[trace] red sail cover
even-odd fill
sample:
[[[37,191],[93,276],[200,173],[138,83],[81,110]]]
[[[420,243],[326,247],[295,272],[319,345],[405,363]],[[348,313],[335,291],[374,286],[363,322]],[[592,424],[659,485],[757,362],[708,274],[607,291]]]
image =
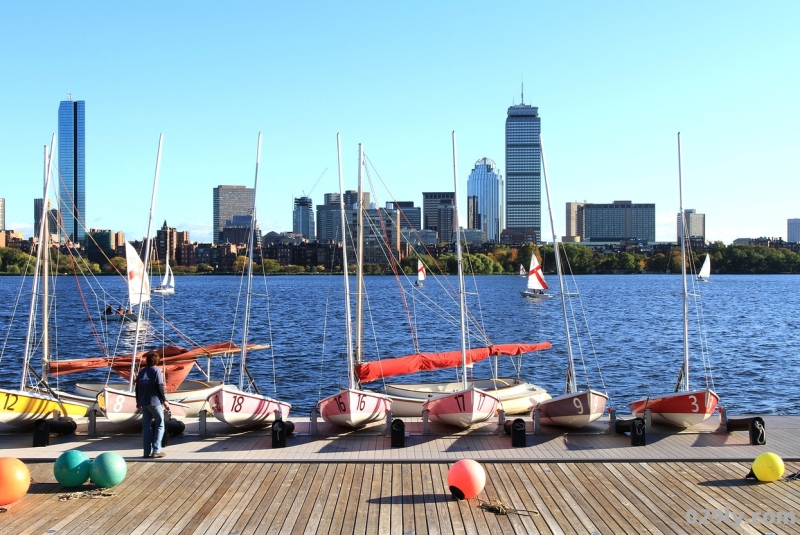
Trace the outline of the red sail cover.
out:
[[[165,346],[159,349],[154,349],[163,357],[160,366],[164,369],[165,383],[166,392],[174,392],[185,379],[195,364],[198,357],[207,357],[240,351],[241,349],[231,342],[223,342],[199,347],[189,350],[176,346]],[[92,369],[110,367],[126,380],[130,380],[130,374],[132,354],[126,354],[112,357],[93,357],[71,360],[51,361],[49,371],[52,376],[69,374]],[[140,366],[145,365],[143,355],[149,351],[143,351],[139,354]],[[248,350],[260,349],[266,346],[248,344]]]
[[[361,382],[366,383],[382,378],[419,372],[460,366],[462,362],[461,350],[438,353],[419,353],[401,357],[366,363],[355,366],[356,374]],[[513,356],[551,348],[551,342],[542,342],[534,344],[500,344],[482,348],[469,349],[466,353],[466,361],[468,365],[482,360],[490,356],[508,355]]]

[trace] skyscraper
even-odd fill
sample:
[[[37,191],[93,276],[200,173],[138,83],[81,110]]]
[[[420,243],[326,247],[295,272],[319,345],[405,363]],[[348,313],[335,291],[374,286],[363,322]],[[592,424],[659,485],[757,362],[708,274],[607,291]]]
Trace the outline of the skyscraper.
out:
[[[293,233],[300,234],[305,238],[309,240],[315,240],[315,228],[313,202],[311,198],[306,196],[294,199],[293,222]]]
[[[566,202],[566,228],[565,235],[562,239],[565,241],[580,241],[584,234],[583,221],[583,208],[586,203],[574,202]]]
[[[422,228],[426,230],[430,230],[439,231],[439,205],[443,204],[451,206],[454,205],[455,196],[455,192],[423,192],[422,222]],[[452,233],[452,229],[446,229],[446,232]]]
[[[65,237],[74,242],[84,242],[86,233],[85,222],[86,218],[85,207],[86,198],[85,177],[85,101],[71,101],[71,95],[67,95],[69,100],[61,101],[58,114],[58,171],[60,176],[59,187],[59,202],[60,220],[63,221]]]
[[[521,104],[508,107],[505,129],[506,165],[506,228],[518,230],[533,228],[537,241],[541,241],[541,145],[539,137],[541,129],[538,108],[524,104],[524,95]]]
[[[705,242],[705,214],[697,213],[695,209],[684,209],[685,216],[684,223],[686,226],[686,235],[693,240],[698,240],[702,243]],[[680,216],[680,212],[677,216],[677,229],[676,233],[677,239],[677,243],[680,243],[681,237],[681,223]]]
[[[235,216],[240,215],[250,216],[252,211],[255,192],[254,188],[248,188],[244,186],[221,185],[213,189],[213,243],[216,244],[222,243],[220,235],[228,220],[233,220]]]
[[[468,197],[477,197],[477,206],[472,208],[477,212],[471,215],[468,209],[468,220],[474,224],[473,228],[482,230],[484,239],[489,242],[495,243],[499,242],[500,233],[502,229],[501,212],[501,177],[494,161],[488,158],[482,158],[476,162],[474,167],[469,176],[467,185]]]

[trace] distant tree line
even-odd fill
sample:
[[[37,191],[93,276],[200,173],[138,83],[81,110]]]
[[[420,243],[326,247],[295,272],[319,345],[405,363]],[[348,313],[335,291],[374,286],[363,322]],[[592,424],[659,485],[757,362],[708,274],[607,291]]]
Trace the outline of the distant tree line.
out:
[[[710,254],[713,272],[725,274],[761,274],[800,273],[800,253],[758,245],[725,245],[721,242],[715,242],[704,251],[691,251],[689,265],[699,266],[706,254]],[[605,273],[680,272],[680,250],[675,248],[667,252],[652,253],[622,252],[602,253],[584,245],[568,243],[563,245],[562,263],[574,274]],[[536,255],[545,272],[555,272],[553,245],[538,246],[532,243],[518,247],[497,245],[485,252],[474,254],[467,252],[463,255],[465,273],[486,274],[518,274],[520,265],[527,269],[532,255]],[[53,272],[62,273],[80,272],[98,274],[126,273],[125,258],[115,257],[102,266],[75,255],[64,254],[53,249],[50,258]],[[431,274],[457,274],[457,259],[455,253],[445,253],[435,258],[429,255],[409,256],[399,264],[404,274],[415,275],[417,268],[417,258],[421,259]],[[0,274],[31,273],[36,260],[32,256],[13,248],[0,248]],[[321,273],[331,271],[331,266],[282,266],[277,260],[265,259],[254,264],[254,272],[272,274]],[[215,273],[214,267],[203,263],[193,266],[177,266],[171,263],[174,273]],[[385,265],[369,264],[364,267],[365,274],[385,274],[393,271]],[[242,273],[247,266],[248,258],[240,255],[234,262],[231,273]],[[163,262],[155,261],[149,270],[154,274],[164,273]],[[348,267],[352,271],[356,268],[352,264]]]

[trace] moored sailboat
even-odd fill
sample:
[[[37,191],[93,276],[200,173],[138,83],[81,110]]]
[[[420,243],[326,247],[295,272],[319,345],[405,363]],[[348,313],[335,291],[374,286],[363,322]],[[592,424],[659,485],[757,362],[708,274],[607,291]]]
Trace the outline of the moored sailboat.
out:
[[[257,387],[250,377],[246,367],[246,359],[248,351],[248,343],[252,286],[254,238],[256,221],[256,195],[257,191],[262,137],[259,132],[258,139],[253,201],[248,241],[248,261],[246,273],[246,290],[242,331],[242,340],[239,367],[239,387],[232,385],[222,385],[207,398],[210,409],[219,421],[237,427],[245,427],[269,424],[288,417],[291,404],[259,394]]]
[[[466,322],[466,299],[463,275],[463,262],[461,246],[461,229],[458,217],[458,184],[456,138],[455,132],[452,133],[455,199],[453,217],[453,223],[456,231],[455,235],[459,286],[458,290],[459,296],[461,351],[461,369],[462,381],[461,388],[453,392],[431,397],[423,406],[423,410],[427,410],[430,418],[456,427],[467,428],[474,424],[486,421],[495,415],[498,409],[499,399],[494,395],[473,385],[468,384],[467,373]]]
[[[337,147],[339,162],[340,209],[343,251],[342,256],[342,264],[344,280],[345,322],[345,333],[347,352],[347,370],[348,386],[339,392],[320,401],[317,406],[321,416],[327,423],[353,428],[357,428],[385,418],[386,414],[391,408],[391,400],[388,396],[375,392],[361,389],[354,370],[355,363],[361,361],[362,340],[358,339],[354,353],[351,324],[349,275],[347,264],[347,239],[343,181],[342,174],[340,138],[337,134]],[[362,178],[363,158],[363,146],[359,143],[358,198],[358,216],[359,226],[358,230],[357,269],[357,286],[360,293],[363,286],[363,186]],[[357,312],[357,321],[362,321],[363,314],[359,308]],[[356,332],[361,333],[363,329],[359,327]]]
[[[603,414],[608,398],[606,394],[589,388],[582,390],[578,388],[576,380],[574,358],[570,330],[570,324],[567,311],[566,295],[558,244],[549,189],[544,150],[542,146],[542,173],[545,184],[554,248],[556,269],[558,277],[567,353],[567,373],[565,393],[540,402],[532,408],[532,415],[538,409],[540,416],[540,423],[575,428],[582,427],[598,419]]]
[[[0,389],[0,423],[17,426],[31,425],[38,420],[56,414],[65,417],[85,416],[93,399],[65,393],[53,388],[49,383],[48,378],[50,374],[50,344],[49,323],[51,319],[49,309],[49,249],[50,241],[48,223],[47,202],[43,202],[43,212],[38,233],[38,246],[33,279],[27,332],[22,361],[20,389]],[[37,340],[35,340],[37,311],[41,311],[41,339],[37,342],[41,350],[41,374],[33,368],[32,359]],[[54,140],[53,135],[49,153],[45,145],[44,199],[48,199]]]
[[[648,408],[655,421],[685,428],[704,422],[713,414],[719,401],[719,397],[713,389],[706,375],[706,387],[702,389],[691,389],[689,370],[690,361],[689,340],[689,295],[687,280],[686,257],[685,218],[683,206],[681,143],[680,133],[678,133],[678,144],[680,219],[682,288],[683,328],[683,360],[674,393],[657,396],[647,396],[628,405],[634,417],[643,417]]]

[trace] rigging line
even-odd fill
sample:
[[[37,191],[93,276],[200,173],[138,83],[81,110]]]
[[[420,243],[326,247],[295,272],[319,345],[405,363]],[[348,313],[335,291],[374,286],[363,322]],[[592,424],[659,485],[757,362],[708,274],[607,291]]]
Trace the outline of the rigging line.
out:
[[[275,359],[275,354],[273,332],[271,325],[271,296],[269,291],[266,273],[263,266],[263,252],[261,248],[261,239],[256,246],[259,254],[258,257],[262,258],[261,265],[262,278],[264,285],[264,294],[266,298],[267,320],[267,329],[269,340],[269,346],[272,368],[272,376],[273,374],[272,386],[273,396],[277,399],[277,369]],[[253,225],[255,226],[255,221],[253,221]]]
[[[583,319],[583,325],[587,335],[591,352],[597,367],[598,374],[604,393],[608,395],[607,387],[605,383],[596,349],[591,332],[586,312],[574,273],[570,264],[566,246],[562,243],[562,248],[564,252],[563,257],[568,267],[573,286],[577,295],[578,302],[580,309],[580,313]],[[584,371],[587,383],[587,389],[590,385],[589,376],[582,350],[579,345],[583,362]]]
[[[403,287],[399,277],[397,267],[399,260],[395,257],[393,248],[388,244],[389,238],[385,219],[381,214],[380,207],[377,211],[379,217],[384,242],[388,250],[389,262],[397,283],[402,303],[408,322],[414,348],[418,353],[419,349],[419,341],[410,312]],[[369,171],[369,167],[365,166],[368,184],[377,202],[377,197],[371,175]],[[399,239],[400,228],[399,226],[395,229],[398,234]],[[367,219],[370,219],[367,212]],[[394,219],[392,223],[394,226]]]

